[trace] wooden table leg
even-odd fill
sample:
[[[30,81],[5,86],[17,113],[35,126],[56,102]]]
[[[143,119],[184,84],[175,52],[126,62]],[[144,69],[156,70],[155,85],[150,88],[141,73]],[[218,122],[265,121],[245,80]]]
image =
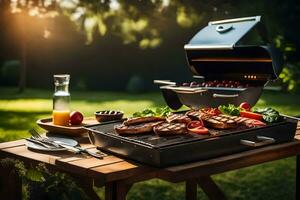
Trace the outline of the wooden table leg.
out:
[[[126,196],[128,192],[132,186],[132,184],[128,184],[122,183],[122,181],[118,182],[107,183],[105,186],[105,200],[126,200]]]
[[[1,177],[0,179],[1,183],[0,190],[0,196],[3,197],[8,200],[21,200],[22,198],[22,183],[21,179],[15,170],[14,167],[4,167],[0,165],[0,173]]]
[[[226,198],[224,194],[218,186],[212,179],[210,176],[204,176],[197,179],[197,181],[199,185],[203,190],[206,194],[210,200],[225,200]]]
[[[197,183],[196,179],[190,179],[192,180],[187,180],[186,183],[186,200],[196,200],[197,198]]]
[[[109,182],[111,183],[106,183],[105,188],[105,200],[116,200],[117,195],[115,194],[117,193],[116,188],[116,183],[114,182]]]
[[[126,197],[128,192],[132,186],[132,184],[125,184],[121,182],[118,182],[117,185],[117,200],[126,200]]]
[[[300,199],[300,155],[297,155],[296,158],[296,190],[295,194],[296,198],[294,199]]]

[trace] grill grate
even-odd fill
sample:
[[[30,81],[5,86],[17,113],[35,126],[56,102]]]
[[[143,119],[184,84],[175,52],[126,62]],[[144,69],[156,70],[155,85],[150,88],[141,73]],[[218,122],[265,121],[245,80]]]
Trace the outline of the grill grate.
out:
[[[246,131],[250,131],[259,128],[249,128],[241,126],[235,129],[223,130],[209,129],[211,135],[203,135],[195,134],[191,133],[183,135],[167,136],[158,136],[153,132],[143,134],[135,135],[128,135],[122,136],[116,133],[113,127],[120,124],[123,122],[119,121],[117,122],[109,123],[97,125],[93,125],[89,127],[87,127],[95,132],[119,139],[129,141],[147,146],[153,148],[160,148],[168,146],[187,143],[200,140],[204,140],[213,138],[218,137],[224,137],[229,135],[241,133]],[[277,123],[273,125],[267,125],[270,126],[274,126],[281,123]]]

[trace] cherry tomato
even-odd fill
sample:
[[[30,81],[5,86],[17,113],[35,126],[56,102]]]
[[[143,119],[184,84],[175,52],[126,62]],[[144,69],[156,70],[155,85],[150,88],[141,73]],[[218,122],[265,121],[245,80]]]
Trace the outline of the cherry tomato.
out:
[[[251,105],[249,103],[245,102],[244,102],[242,103],[241,103],[239,107],[247,111],[250,111],[251,109]]]
[[[243,117],[253,119],[260,120],[261,122],[262,118],[262,115],[257,113],[255,113],[248,111],[240,111],[240,116]]]

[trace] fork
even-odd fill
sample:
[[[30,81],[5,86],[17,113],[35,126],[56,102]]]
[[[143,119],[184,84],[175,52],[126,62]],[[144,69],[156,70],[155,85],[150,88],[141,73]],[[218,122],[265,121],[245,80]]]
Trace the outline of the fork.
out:
[[[35,129],[30,129],[29,132],[32,136],[34,138],[43,142],[49,143],[50,144],[55,145],[59,147],[63,147],[69,149],[69,147],[74,149],[74,148],[78,150],[76,153],[85,153],[96,158],[103,159],[104,156],[106,156],[106,154],[100,151],[99,151],[96,153],[93,152],[88,150],[81,147],[74,147],[66,143],[59,141],[54,140],[50,138],[41,136]]]

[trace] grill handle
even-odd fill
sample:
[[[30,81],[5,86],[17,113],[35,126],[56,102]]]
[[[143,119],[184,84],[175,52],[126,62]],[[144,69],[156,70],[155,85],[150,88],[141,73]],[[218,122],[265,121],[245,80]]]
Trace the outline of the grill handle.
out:
[[[212,96],[215,98],[234,98],[239,96],[239,94],[220,94],[214,93]]]
[[[153,83],[157,84],[170,85],[176,85],[176,82],[173,82],[169,80],[153,80]]]
[[[257,136],[257,140],[261,141],[260,142],[256,142],[248,140],[241,139],[240,142],[241,144],[252,147],[258,147],[268,145],[274,143],[275,143],[276,140],[274,138],[263,136]]]

